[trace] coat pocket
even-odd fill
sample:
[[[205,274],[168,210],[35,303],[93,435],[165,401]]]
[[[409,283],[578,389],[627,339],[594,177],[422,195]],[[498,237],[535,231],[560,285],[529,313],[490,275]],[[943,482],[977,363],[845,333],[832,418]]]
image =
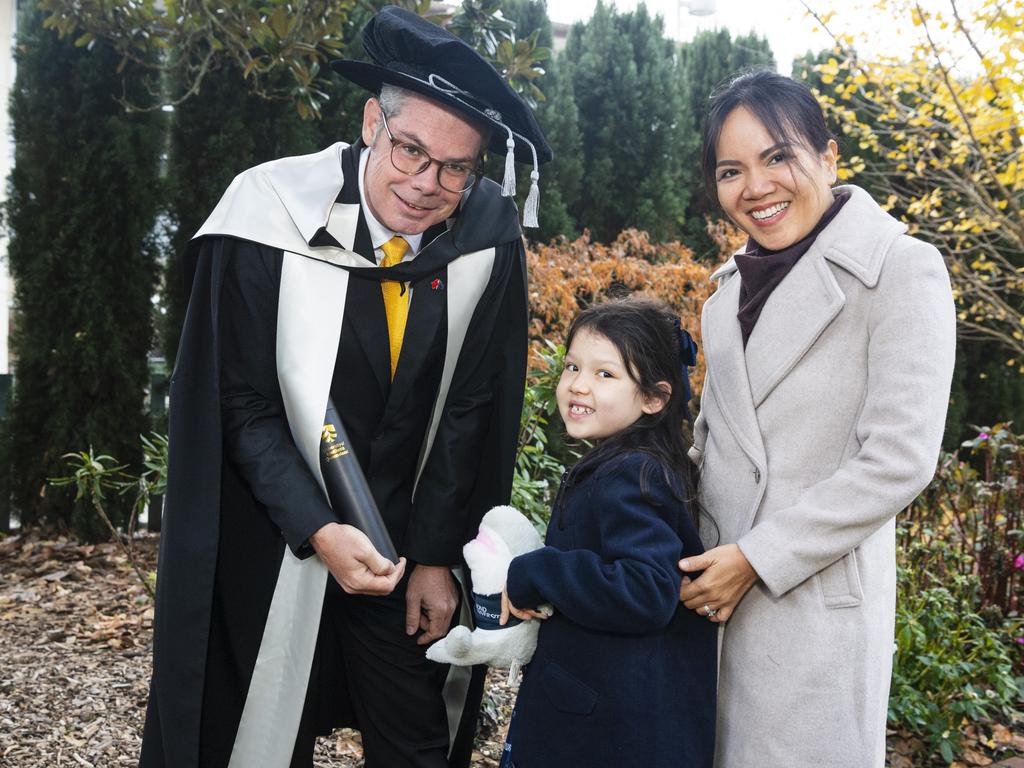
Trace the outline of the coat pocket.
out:
[[[557,710],[567,713],[582,715],[590,715],[597,703],[598,695],[596,691],[572,675],[554,662],[549,662],[543,669],[541,677],[542,688],[550,702]]]
[[[851,551],[837,561],[816,574],[817,579],[825,606],[831,608],[842,608],[859,606],[863,600],[863,592],[855,550]]]

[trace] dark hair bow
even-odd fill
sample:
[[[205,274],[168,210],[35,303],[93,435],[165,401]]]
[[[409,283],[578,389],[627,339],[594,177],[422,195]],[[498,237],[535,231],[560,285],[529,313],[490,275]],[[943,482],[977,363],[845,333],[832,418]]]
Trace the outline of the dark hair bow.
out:
[[[684,388],[684,401],[687,405],[692,397],[692,391],[689,379],[688,368],[696,365],[697,359],[697,344],[686,330],[682,328],[678,318],[674,318],[674,324],[678,339],[678,346],[681,364],[681,372]]]

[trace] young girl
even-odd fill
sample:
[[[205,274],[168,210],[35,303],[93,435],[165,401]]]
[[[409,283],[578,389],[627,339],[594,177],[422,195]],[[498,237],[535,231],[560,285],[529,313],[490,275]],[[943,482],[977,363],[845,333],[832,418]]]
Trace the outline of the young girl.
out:
[[[648,300],[630,299],[590,307],[576,318],[568,332],[566,360],[556,392],[559,411],[570,437],[596,442],[596,446],[566,474],[553,507],[545,547],[512,560],[503,597],[502,617],[535,618],[539,605],[550,604],[555,612],[541,627],[536,652],[523,678],[501,768],[569,767],[710,768],[713,759],[716,676],[716,625],[679,605],[679,558],[703,553],[688,485],[686,447],[682,432],[687,403],[686,365],[693,362],[693,344],[668,307]]]

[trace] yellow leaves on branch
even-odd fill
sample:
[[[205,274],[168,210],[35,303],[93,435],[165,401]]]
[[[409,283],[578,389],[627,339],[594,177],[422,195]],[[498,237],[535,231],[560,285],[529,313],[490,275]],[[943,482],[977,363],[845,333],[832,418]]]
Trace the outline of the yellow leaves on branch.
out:
[[[572,242],[564,239],[550,245],[533,245],[527,251],[530,292],[531,367],[542,364],[538,355],[545,338],[561,344],[573,318],[582,309],[595,302],[635,294],[663,300],[679,314],[681,324],[697,341],[700,349],[700,312],[704,302],[714,289],[709,275],[718,265],[717,261],[702,262],[695,259],[692,250],[677,242],[653,244],[646,233],[627,229],[611,244],[592,243],[588,231]],[[745,236],[722,222],[709,226],[709,232],[719,247],[723,260],[745,242]],[[698,391],[703,380],[703,354],[701,350],[692,380]]]
[[[998,340],[1024,359],[1024,280],[1017,272],[1024,267],[1024,60],[1024,0],[958,0],[925,6],[914,0],[886,0],[876,5],[874,30],[882,25],[903,31],[905,43],[896,55],[881,55],[869,29],[858,34],[859,51],[844,43],[838,30],[846,23],[862,30],[863,9],[841,10],[828,24],[840,49],[815,69],[819,77],[819,99],[832,125],[841,126],[847,150],[852,146],[859,156],[845,158],[839,172],[842,179],[861,176],[888,210],[908,223],[909,232],[936,245],[946,255],[960,312],[961,334]]]

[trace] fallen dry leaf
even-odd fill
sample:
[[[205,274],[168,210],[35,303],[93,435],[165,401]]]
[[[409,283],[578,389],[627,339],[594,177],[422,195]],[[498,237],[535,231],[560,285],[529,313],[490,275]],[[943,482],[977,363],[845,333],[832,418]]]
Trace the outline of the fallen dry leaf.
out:
[[[990,765],[994,762],[992,758],[983,753],[969,747],[964,749],[963,754],[964,763],[971,766],[986,766]]]

